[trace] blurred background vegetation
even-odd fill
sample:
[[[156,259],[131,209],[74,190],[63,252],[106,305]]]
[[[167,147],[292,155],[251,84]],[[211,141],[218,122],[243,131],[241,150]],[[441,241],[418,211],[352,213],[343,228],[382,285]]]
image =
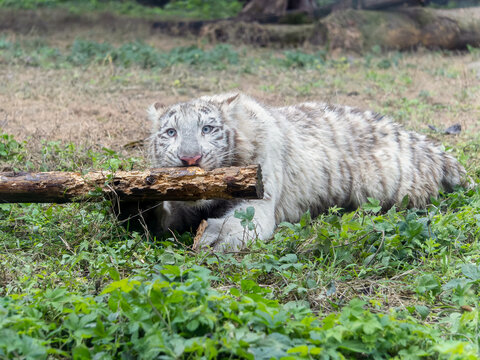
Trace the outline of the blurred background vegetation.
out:
[[[45,8],[62,8],[74,13],[94,11],[109,11],[120,14],[147,17],[155,16],[178,17],[206,19],[217,19],[233,17],[239,14],[243,8],[251,2],[256,2],[262,6],[275,10],[280,4],[288,10],[305,9],[324,9],[320,14],[325,14],[325,9],[336,8],[334,6],[360,8],[371,7],[394,6],[400,6],[404,4],[441,6],[447,8],[455,8],[479,5],[480,0],[372,0],[345,0],[276,0],[272,1],[264,0],[19,0],[0,0],[0,8],[34,9]]]

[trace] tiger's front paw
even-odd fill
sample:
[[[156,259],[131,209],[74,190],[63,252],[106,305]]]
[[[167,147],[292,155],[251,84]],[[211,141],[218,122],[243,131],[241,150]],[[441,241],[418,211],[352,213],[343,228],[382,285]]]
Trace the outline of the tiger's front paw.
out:
[[[227,218],[211,219],[207,219],[207,225],[204,231],[200,236],[194,247],[195,249],[210,248],[217,252],[237,251],[247,246],[249,242],[255,238],[254,233],[243,228],[240,223],[239,219],[232,217]]]

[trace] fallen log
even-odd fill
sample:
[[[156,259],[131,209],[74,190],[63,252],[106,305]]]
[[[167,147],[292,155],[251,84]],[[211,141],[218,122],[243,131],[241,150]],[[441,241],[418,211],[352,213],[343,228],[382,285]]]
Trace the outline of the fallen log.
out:
[[[343,11],[335,11],[326,17],[309,23],[298,25],[249,22],[241,19],[220,20],[205,22],[156,22],[152,26],[170,35],[183,36],[187,33],[206,38],[212,42],[246,43],[260,46],[289,47],[310,44],[316,46],[324,46],[329,50],[343,50],[361,53],[370,51],[375,44],[386,50],[411,50],[420,46],[435,49],[466,49],[468,45],[475,47],[480,46],[480,7],[458,9],[440,9],[417,7],[407,8],[399,7],[381,11],[359,10],[350,8]],[[373,0],[368,1],[370,7],[375,7]],[[266,22],[261,18],[256,21]],[[277,17],[278,23],[283,21]]]
[[[340,49],[358,52],[370,51],[376,44],[383,49],[410,50],[420,46],[436,49],[466,49],[468,45],[476,47],[480,46],[480,9],[476,8],[447,10],[415,7],[417,8],[400,8],[387,11],[379,11],[349,10],[336,12],[319,22],[316,32],[320,34],[322,39],[326,39],[330,50]]]
[[[118,197],[122,202],[148,201],[216,199],[232,199],[237,198],[254,199],[263,198],[263,191],[260,166],[255,165],[244,167],[238,167],[220,168],[209,171],[196,167],[168,168],[160,168],[141,171],[118,171],[114,173],[96,171],[83,174],[75,172],[58,172],[26,173],[4,172],[0,173],[0,202],[7,203],[61,203],[82,201],[86,199],[101,200],[106,197]]]

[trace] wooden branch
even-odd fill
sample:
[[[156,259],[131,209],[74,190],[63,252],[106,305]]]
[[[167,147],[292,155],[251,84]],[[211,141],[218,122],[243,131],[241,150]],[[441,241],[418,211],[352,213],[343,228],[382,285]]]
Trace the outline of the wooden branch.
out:
[[[119,171],[112,173],[98,171],[85,174],[70,172],[19,173],[9,172],[0,173],[0,202],[7,203],[60,203],[80,201],[87,199],[95,199],[100,200],[104,197],[118,196],[122,201],[153,201],[176,200],[221,199],[231,199],[235,198],[256,199],[263,197],[263,190],[260,167],[256,165],[244,167],[238,167],[220,168],[209,171],[196,167],[170,168],[161,168],[142,171]]]

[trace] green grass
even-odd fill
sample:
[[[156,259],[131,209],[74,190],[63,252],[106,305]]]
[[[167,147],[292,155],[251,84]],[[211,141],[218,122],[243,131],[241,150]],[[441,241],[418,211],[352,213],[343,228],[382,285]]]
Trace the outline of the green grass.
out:
[[[60,205],[46,204],[1,204],[0,209],[0,294],[0,357],[33,359],[73,357],[77,359],[110,358],[211,358],[282,359],[403,358],[477,359],[479,352],[478,297],[480,293],[480,193],[478,189],[443,195],[425,210],[394,208],[382,214],[377,200],[372,200],[353,213],[334,208],[314,220],[306,213],[298,224],[283,223],[270,243],[255,243],[248,251],[238,254],[195,253],[191,249],[191,234],[148,240],[121,227],[111,212],[109,202]],[[1,135],[0,159],[4,164],[16,164],[16,169],[71,170],[102,168],[108,171],[136,166],[138,159],[123,158],[111,150],[96,152],[57,142],[44,143],[40,157],[30,157],[30,163],[22,169],[21,163],[29,154],[28,143],[20,143],[8,135]],[[239,215],[247,227],[256,223],[249,211]]]
[[[145,69],[165,68],[180,64],[209,67],[214,70],[225,69],[227,65],[238,65],[240,57],[244,57],[241,51],[237,51],[230,44],[219,44],[209,49],[200,48],[196,46],[177,47],[167,52],[159,50],[141,41],[129,42],[117,47],[107,42],[99,42],[77,38],[66,50],[51,47],[41,40],[36,41],[12,42],[5,38],[0,38],[0,62],[30,66],[38,66],[48,68],[58,68],[72,66],[87,66],[96,64],[105,65],[113,65],[124,68],[133,67],[139,67]],[[270,55],[266,60],[269,65],[292,69],[299,68],[309,68],[320,69],[325,66],[339,66],[343,61],[327,61],[325,52],[321,51],[314,53],[310,53],[297,50],[287,50],[282,52],[280,57]],[[259,59],[245,58],[242,64],[245,70]]]
[[[0,0],[0,8],[36,10],[43,9],[62,9],[74,14],[94,12],[108,12],[116,14],[146,18],[178,18],[201,19],[215,19],[233,17],[241,10],[242,4],[235,0],[173,0],[163,8],[144,6],[133,0],[25,0]]]
[[[210,50],[201,49],[195,46],[175,48],[168,52],[159,51],[151,46],[142,42],[132,42],[116,47],[107,42],[98,42],[80,39],[75,40],[67,51],[62,51],[57,48],[53,48],[40,42],[31,44],[25,43],[13,43],[3,38],[0,41],[0,62],[13,63],[30,66],[38,66],[48,68],[58,68],[72,66],[88,66],[94,64],[113,65],[125,68],[135,66],[146,69],[170,67],[175,64],[198,65],[208,65],[216,69],[224,68],[227,64],[238,64],[238,53],[230,45],[222,44],[217,45]]]

